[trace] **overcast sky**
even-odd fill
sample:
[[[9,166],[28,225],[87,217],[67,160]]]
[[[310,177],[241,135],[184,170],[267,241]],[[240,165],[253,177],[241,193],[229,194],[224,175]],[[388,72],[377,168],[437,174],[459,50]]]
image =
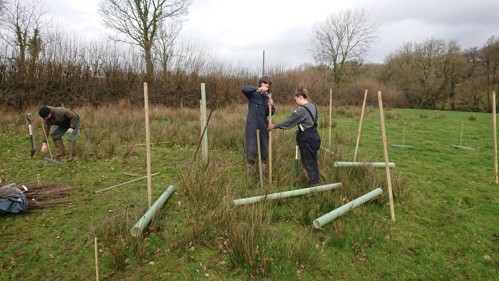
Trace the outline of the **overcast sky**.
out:
[[[457,40],[463,50],[472,47],[482,47],[491,36],[499,37],[499,0],[379,0],[375,1],[365,0],[314,0],[302,1],[280,0],[256,0],[248,1],[226,0],[193,0],[184,24],[181,38],[204,48],[219,58],[237,65],[242,65],[254,68],[261,67],[263,50],[265,50],[266,65],[278,65],[290,68],[306,63],[312,63],[312,57],[307,47],[310,41],[310,35],[314,24],[325,20],[328,15],[351,9],[365,9],[369,14],[370,18],[378,24],[377,32],[379,39],[373,45],[366,59],[370,62],[382,62],[387,55],[398,49],[406,42],[422,42],[429,39]],[[54,18],[72,30],[92,36],[104,35],[108,31],[100,24],[97,7],[100,0],[75,1],[71,0],[44,0],[47,6],[47,16]]]

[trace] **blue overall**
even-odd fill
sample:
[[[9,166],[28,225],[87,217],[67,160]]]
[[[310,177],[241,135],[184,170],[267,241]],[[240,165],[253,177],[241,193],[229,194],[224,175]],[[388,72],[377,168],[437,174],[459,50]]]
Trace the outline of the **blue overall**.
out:
[[[246,162],[249,164],[254,164],[258,161],[257,146],[257,129],[259,129],[261,159],[263,164],[267,164],[268,154],[268,148],[269,134],[267,128],[268,124],[269,108],[268,103],[269,97],[256,91],[258,88],[254,86],[242,86],[242,92],[248,100],[248,111],[245,128],[245,146]],[[275,112],[275,108],[272,106],[272,116]]]

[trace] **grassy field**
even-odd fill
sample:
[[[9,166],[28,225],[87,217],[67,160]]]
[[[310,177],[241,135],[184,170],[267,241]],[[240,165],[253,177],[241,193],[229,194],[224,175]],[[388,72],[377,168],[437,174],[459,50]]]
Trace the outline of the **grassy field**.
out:
[[[0,216],[0,273],[0,280],[95,280],[94,238],[98,240],[99,280],[495,280],[499,274],[499,185],[495,184],[492,114],[400,109],[384,110],[389,160],[397,165],[391,171],[396,222],[391,222],[385,169],[368,167],[334,168],[334,161],[353,161],[360,115],[360,108],[334,108],[330,153],[323,148],[320,153],[321,184],[342,182],[342,187],[336,190],[242,206],[233,206],[234,199],[307,187],[302,170],[296,178],[294,159],[295,147],[293,131],[273,131],[273,181],[247,183],[243,151],[245,106],[215,110],[209,124],[209,164],[200,163],[201,152],[193,162],[200,134],[198,110],[153,107],[150,111],[152,147],[152,173],[160,173],[152,178],[153,202],[172,184],[176,190],[139,238],[130,236],[130,229],[147,210],[147,180],[140,180],[100,193],[96,191],[131,180],[146,174],[144,110],[122,106],[98,108],[75,108],[82,117],[83,128],[80,134],[76,160],[57,165],[43,161],[48,154],[37,154],[31,159],[28,130],[23,112],[3,112],[0,122],[0,174],[3,180],[0,186],[13,183],[35,189],[46,184],[57,184],[73,188],[66,202],[50,208],[31,209],[25,214]],[[363,122],[357,161],[384,162],[379,110],[368,107]],[[347,213],[319,229],[312,227],[313,220],[378,187],[384,189],[381,196]],[[320,131],[323,147],[329,147],[328,108],[321,108]],[[272,120],[283,121],[295,107],[283,107]],[[37,147],[41,139],[40,120],[36,117],[35,127]],[[456,149],[452,144],[474,148],[470,150]],[[392,144],[409,144],[412,148],[399,148]]]

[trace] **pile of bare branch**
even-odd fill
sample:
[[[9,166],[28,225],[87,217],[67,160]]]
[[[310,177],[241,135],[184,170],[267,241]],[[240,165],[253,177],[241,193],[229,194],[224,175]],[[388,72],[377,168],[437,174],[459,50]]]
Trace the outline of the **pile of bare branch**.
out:
[[[21,191],[25,194],[28,201],[28,211],[35,209],[50,207],[66,204],[72,202],[67,198],[70,194],[73,187],[68,187],[58,184],[51,183],[53,184],[47,184],[45,185],[41,184],[30,186],[23,185],[19,187],[14,184],[7,185],[0,188],[0,198],[7,197],[13,193]]]
[[[28,200],[28,210],[38,208],[52,207],[55,206],[70,203],[72,200],[67,199],[72,189],[71,187],[68,187],[57,184],[48,184],[46,185],[41,185],[34,187],[28,187],[27,186],[28,190],[24,192]]]

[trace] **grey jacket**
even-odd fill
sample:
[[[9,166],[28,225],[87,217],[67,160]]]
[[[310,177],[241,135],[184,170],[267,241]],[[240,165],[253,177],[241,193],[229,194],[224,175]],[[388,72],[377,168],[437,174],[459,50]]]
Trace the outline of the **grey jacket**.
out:
[[[277,128],[286,130],[295,127],[293,126],[298,126],[298,129],[302,131],[311,127],[314,126],[314,121],[307,110],[303,107],[307,107],[315,118],[318,116],[318,110],[314,105],[310,103],[306,103],[305,105],[299,107],[285,120],[274,125]]]

